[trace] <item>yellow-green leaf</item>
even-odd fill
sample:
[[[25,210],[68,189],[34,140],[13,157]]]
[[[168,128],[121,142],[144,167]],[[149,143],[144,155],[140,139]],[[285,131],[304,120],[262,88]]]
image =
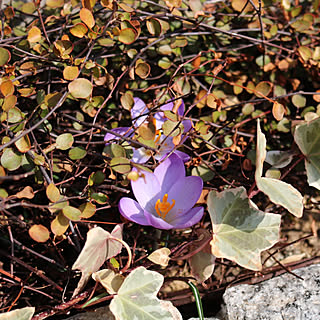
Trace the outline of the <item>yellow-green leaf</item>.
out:
[[[51,202],[57,202],[60,198],[60,192],[58,188],[52,183],[50,183],[46,189],[46,194],[48,198]]]
[[[66,150],[70,148],[72,145],[74,141],[72,134],[68,133],[66,133],[58,136],[56,140],[57,148],[58,149],[62,150]]]
[[[69,91],[72,95],[74,98],[78,98],[85,99],[89,97],[92,93],[93,87],[92,83],[88,80],[84,78],[80,78],[73,80],[68,86]]]

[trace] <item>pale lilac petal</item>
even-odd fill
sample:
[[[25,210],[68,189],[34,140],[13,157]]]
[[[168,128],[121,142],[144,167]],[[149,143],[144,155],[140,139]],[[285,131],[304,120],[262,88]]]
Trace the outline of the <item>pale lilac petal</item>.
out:
[[[171,187],[174,183],[180,179],[185,177],[185,168],[183,162],[177,155],[173,154],[172,154],[155,169],[154,173],[160,184],[162,192],[163,191],[166,193]]]
[[[144,212],[139,203],[138,203],[134,200],[130,198],[125,197],[120,199],[118,206],[120,212],[122,216],[123,216],[127,219],[141,225],[149,225],[148,219],[145,217]]]
[[[133,125],[137,128],[139,126],[143,123],[144,123],[147,117],[147,115],[149,112],[149,111],[145,103],[139,98],[135,97],[134,100],[134,105],[131,110],[131,116]],[[141,115],[146,115],[144,116]]]
[[[184,127],[184,133],[185,133],[189,132],[192,127],[192,121],[188,119],[186,119],[182,121],[182,123]]]
[[[147,208],[146,207],[146,204],[156,196],[160,191],[160,186],[159,182],[157,178],[153,173],[145,171],[141,171],[141,172],[144,176],[145,177],[141,177],[137,180],[131,182],[132,189],[135,196],[135,197],[143,209]]]
[[[168,194],[168,199],[175,199],[175,207],[174,205],[175,210],[178,210],[178,216],[180,212],[181,214],[190,209],[195,205],[199,198],[201,194],[203,186],[203,181],[200,177],[194,176],[190,176],[179,179],[175,182],[167,192]]]
[[[167,220],[169,224],[173,225],[175,229],[183,229],[192,226],[200,221],[203,216],[204,212],[204,208],[202,207],[195,207],[181,215],[177,215],[170,220],[169,221],[169,217]]]
[[[132,158],[131,160],[136,163],[142,164],[147,162],[150,159],[151,155],[151,151],[146,149],[142,147],[140,148],[133,148],[133,153]]]
[[[129,137],[133,136],[134,132],[134,131],[132,128],[128,127],[119,127],[111,130],[112,131],[124,137]],[[121,138],[121,137],[113,135],[112,133],[107,133],[104,138],[104,140],[107,144],[110,140],[120,140]]]
[[[161,128],[163,124],[167,119],[162,111],[172,110],[173,106],[174,106],[172,101],[160,107],[160,108],[154,115],[155,120],[156,118],[156,128],[157,130],[161,129]]]
[[[161,229],[167,230],[171,229],[176,228],[175,225],[170,224],[161,218],[157,216],[150,214],[152,213],[146,212],[145,211],[145,215],[148,221],[149,225],[151,225],[156,228]]]
[[[190,156],[187,154],[181,151],[177,150],[176,149],[174,153],[180,157],[178,158],[181,158],[184,163],[190,160]]]

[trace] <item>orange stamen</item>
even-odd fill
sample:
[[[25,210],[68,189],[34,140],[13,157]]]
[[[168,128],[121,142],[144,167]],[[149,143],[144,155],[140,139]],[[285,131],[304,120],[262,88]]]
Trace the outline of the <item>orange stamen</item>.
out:
[[[155,209],[158,215],[163,219],[165,219],[166,216],[174,206],[175,205],[175,201],[176,200],[172,199],[172,204],[171,204],[167,201],[168,197],[168,193],[163,196],[162,202],[159,198],[157,201],[155,205]]]

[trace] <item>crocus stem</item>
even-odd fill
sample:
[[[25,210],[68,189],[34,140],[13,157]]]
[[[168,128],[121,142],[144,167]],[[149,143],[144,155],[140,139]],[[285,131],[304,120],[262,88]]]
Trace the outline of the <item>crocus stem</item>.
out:
[[[157,250],[159,247],[159,242],[161,238],[162,230],[158,229],[156,229],[155,234],[155,239],[153,245],[153,250]]]

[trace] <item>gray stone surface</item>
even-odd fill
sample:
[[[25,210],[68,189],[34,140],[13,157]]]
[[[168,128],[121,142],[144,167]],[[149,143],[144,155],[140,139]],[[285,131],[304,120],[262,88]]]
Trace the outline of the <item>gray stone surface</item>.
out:
[[[289,273],[255,285],[241,285],[233,287],[227,289],[224,295],[225,306],[221,317],[230,320],[320,320],[320,264],[292,271],[305,280],[301,280]]]

